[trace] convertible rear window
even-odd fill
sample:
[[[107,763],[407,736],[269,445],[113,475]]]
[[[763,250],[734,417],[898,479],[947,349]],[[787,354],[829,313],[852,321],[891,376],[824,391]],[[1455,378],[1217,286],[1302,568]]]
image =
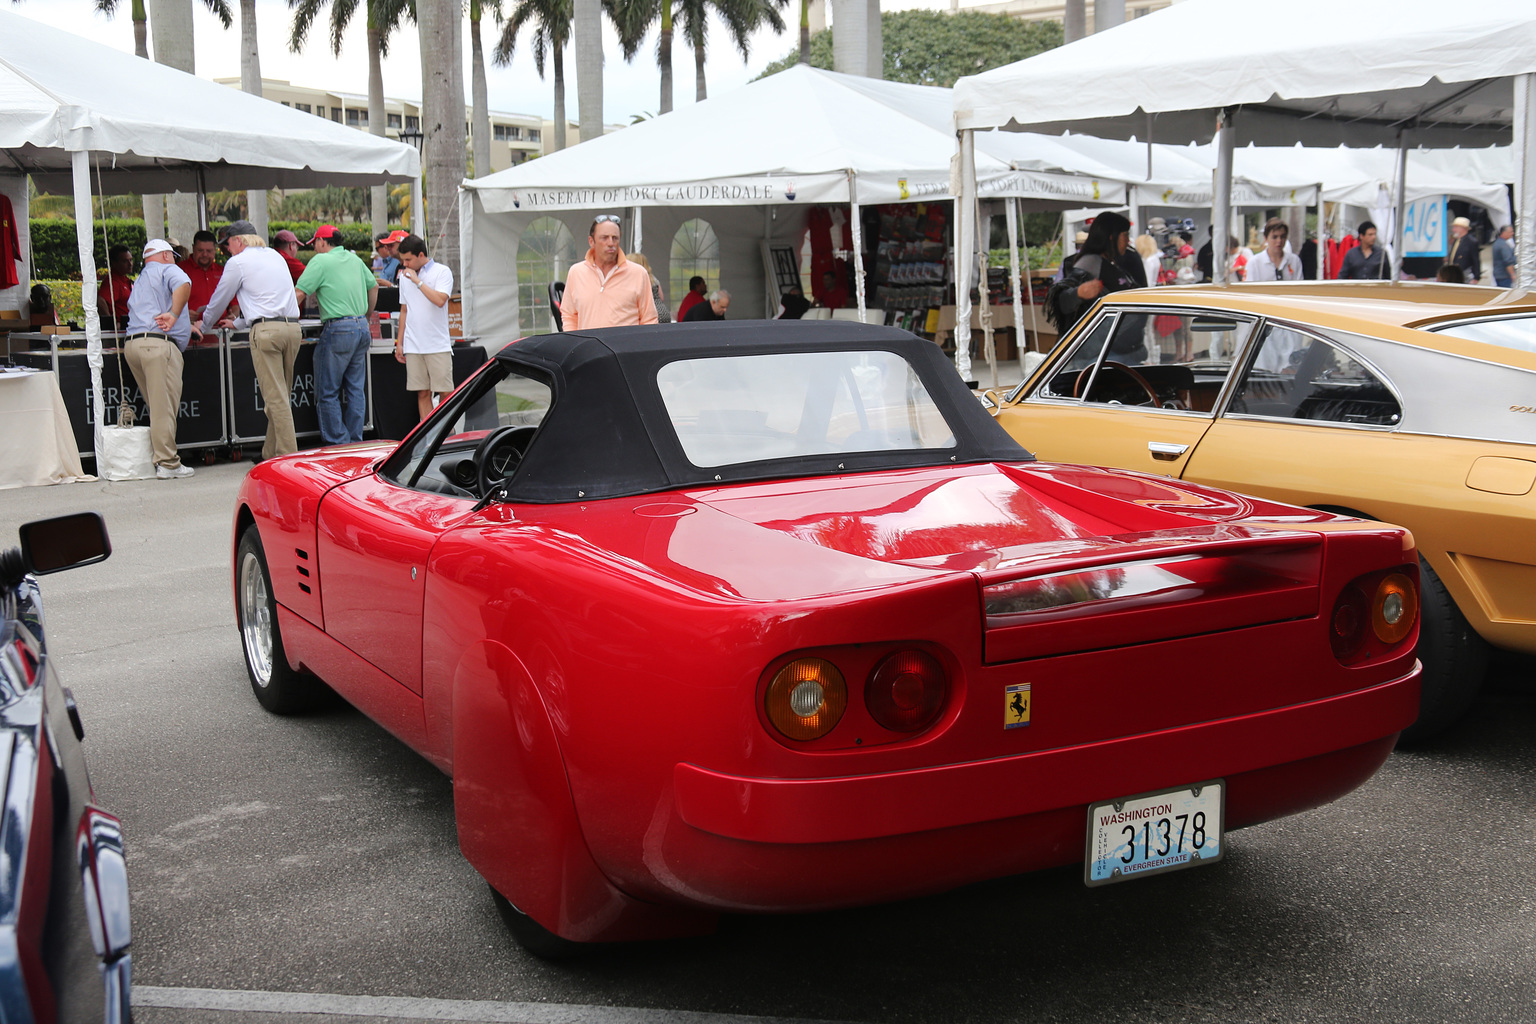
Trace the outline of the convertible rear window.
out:
[[[779,459],[849,453],[954,448],[956,443],[953,431],[911,364],[893,351],[869,350],[777,353],[685,359],[667,363],[657,372],[657,383],[668,417],[687,458],[695,467],[706,468]]]

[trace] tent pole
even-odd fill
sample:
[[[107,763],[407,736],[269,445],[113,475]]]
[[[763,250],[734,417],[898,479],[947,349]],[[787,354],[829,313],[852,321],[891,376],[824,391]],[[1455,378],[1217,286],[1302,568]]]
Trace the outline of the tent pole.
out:
[[[641,207],[631,207],[632,239],[632,252],[643,252],[642,243],[642,220]]]
[[[854,279],[859,319],[861,323],[865,322],[866,310],[866,301],[865,282],[862,264],[862,255],[863,245],[861,219],[861,209],[857,199],[857,181],[855,172],[851,168],[848,172],[852,244],[853,244],[852,269]]]
[[[1325,212],[1323,193],[1323,183],[1317,184],[1316,202],[1317,217],[1316,226],[1316,242],[1317,248],[1315,264],[1315,279],[1320,281],[1325,279],[1326,247]]]
[[[93,445],[99,474],[101,465],[103,419],[105,414],[101,375],[103,366],[101,328],[93,287],[96,277],[94,258],[93,225],[94,220],[88,152],[76,151],[71,156],[77,242],[82,281],[82,308],[87,338],[87,358],[91,379]]]
[[[969,283],[976,245],[974,213],[976,186],[975,178],[974,131],[967,129],[961,131],[959,136],[960,162],[960,193],[955,203],[956,225],[954,259],[956,299],[956,309],[953,333],[955,345],[955,366],[962,379],[968,382],[972,380],[970,352],[970,324],[972,312]]]
[[[1229,283],[1231,257],[1229,251],[1232,212],[1231,197],[1235,134],[1233,130],[1234,108],[1224,108],[1218,113],[1217,128],[1217,162],[1214,174],[1212,225],[1215,230],[1212,237],[1214,282],[1220,286]]]
[[[424,208],[423,181],[423,175],[420,170],[412,183],[410,206],[411,226],[411,232],[425,239],[426,235],[426,228]]]
[[[200,230],[208,230],[209,219],[205,180],[205,170],[202,164],[197,164],[198,221]],[[265,231],[265,226],[259,229]]]
[[[1021,277],[1019,262],[1019,222],[1016,196],[1006,198],[1005,217],[1009,241],[1010,269],[1012,284],[1012,300],[1015,335],[1015,349],[1020,354],[1021,362],[1025,338],[1021,290],[1029,283]]]
[[[1391,280],[1395,282],[1401,280],[1401,274],[1405,237],[1406,183],[1407,153],[1407,130],[1400,130],[1398,136],[1398,150],[1395,173],[1394,196],[1395,209],[1393,231],[1392,269]]]
[[[1514,75],[1513,84],[1514,100],[1513,111],[1515,174],[1515,200],[1517,207],[1515,287],[1530,290],[1536,283],[1536,74]]]

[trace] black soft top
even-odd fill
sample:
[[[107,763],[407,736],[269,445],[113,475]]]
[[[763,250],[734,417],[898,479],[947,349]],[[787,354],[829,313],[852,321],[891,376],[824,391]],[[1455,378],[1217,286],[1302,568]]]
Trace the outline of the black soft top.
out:
[[[689,323],[615,328],[528,337],[507,345],[495,357],[515,371],[545,381],[554,391],[552,404],[507,491],[508,500],[543,503],[633,495],[739,481],[827,475],[883,469],[1032,459],[983,409],[936,344],[899,329],[840,321],[762,321]],[[902,357],[911,365],[955,434],[955,448],[818,455],[701,468],[690,464],[672,426],[657,384],[657,373],[668,363],[687,358],[824,351],[886,350]]]

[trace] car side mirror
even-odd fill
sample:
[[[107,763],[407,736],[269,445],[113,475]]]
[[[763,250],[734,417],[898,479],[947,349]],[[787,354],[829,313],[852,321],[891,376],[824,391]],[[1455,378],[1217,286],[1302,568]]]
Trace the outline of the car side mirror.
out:
[[[103,516],[94,512],[84,512],[22,524],[19,531],[22,560],[25,571],[40,576],[105,560],[111,554],[111,546]]]

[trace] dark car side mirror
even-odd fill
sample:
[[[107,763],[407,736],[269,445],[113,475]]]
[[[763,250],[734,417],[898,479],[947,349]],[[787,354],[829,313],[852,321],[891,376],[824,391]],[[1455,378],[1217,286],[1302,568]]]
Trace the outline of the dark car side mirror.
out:
[[[22,560],[25,571],[40,576],[105,560],[111,554],[111,546],[103,516],[94,512],[84,512],[22,524],[19,530]]]

